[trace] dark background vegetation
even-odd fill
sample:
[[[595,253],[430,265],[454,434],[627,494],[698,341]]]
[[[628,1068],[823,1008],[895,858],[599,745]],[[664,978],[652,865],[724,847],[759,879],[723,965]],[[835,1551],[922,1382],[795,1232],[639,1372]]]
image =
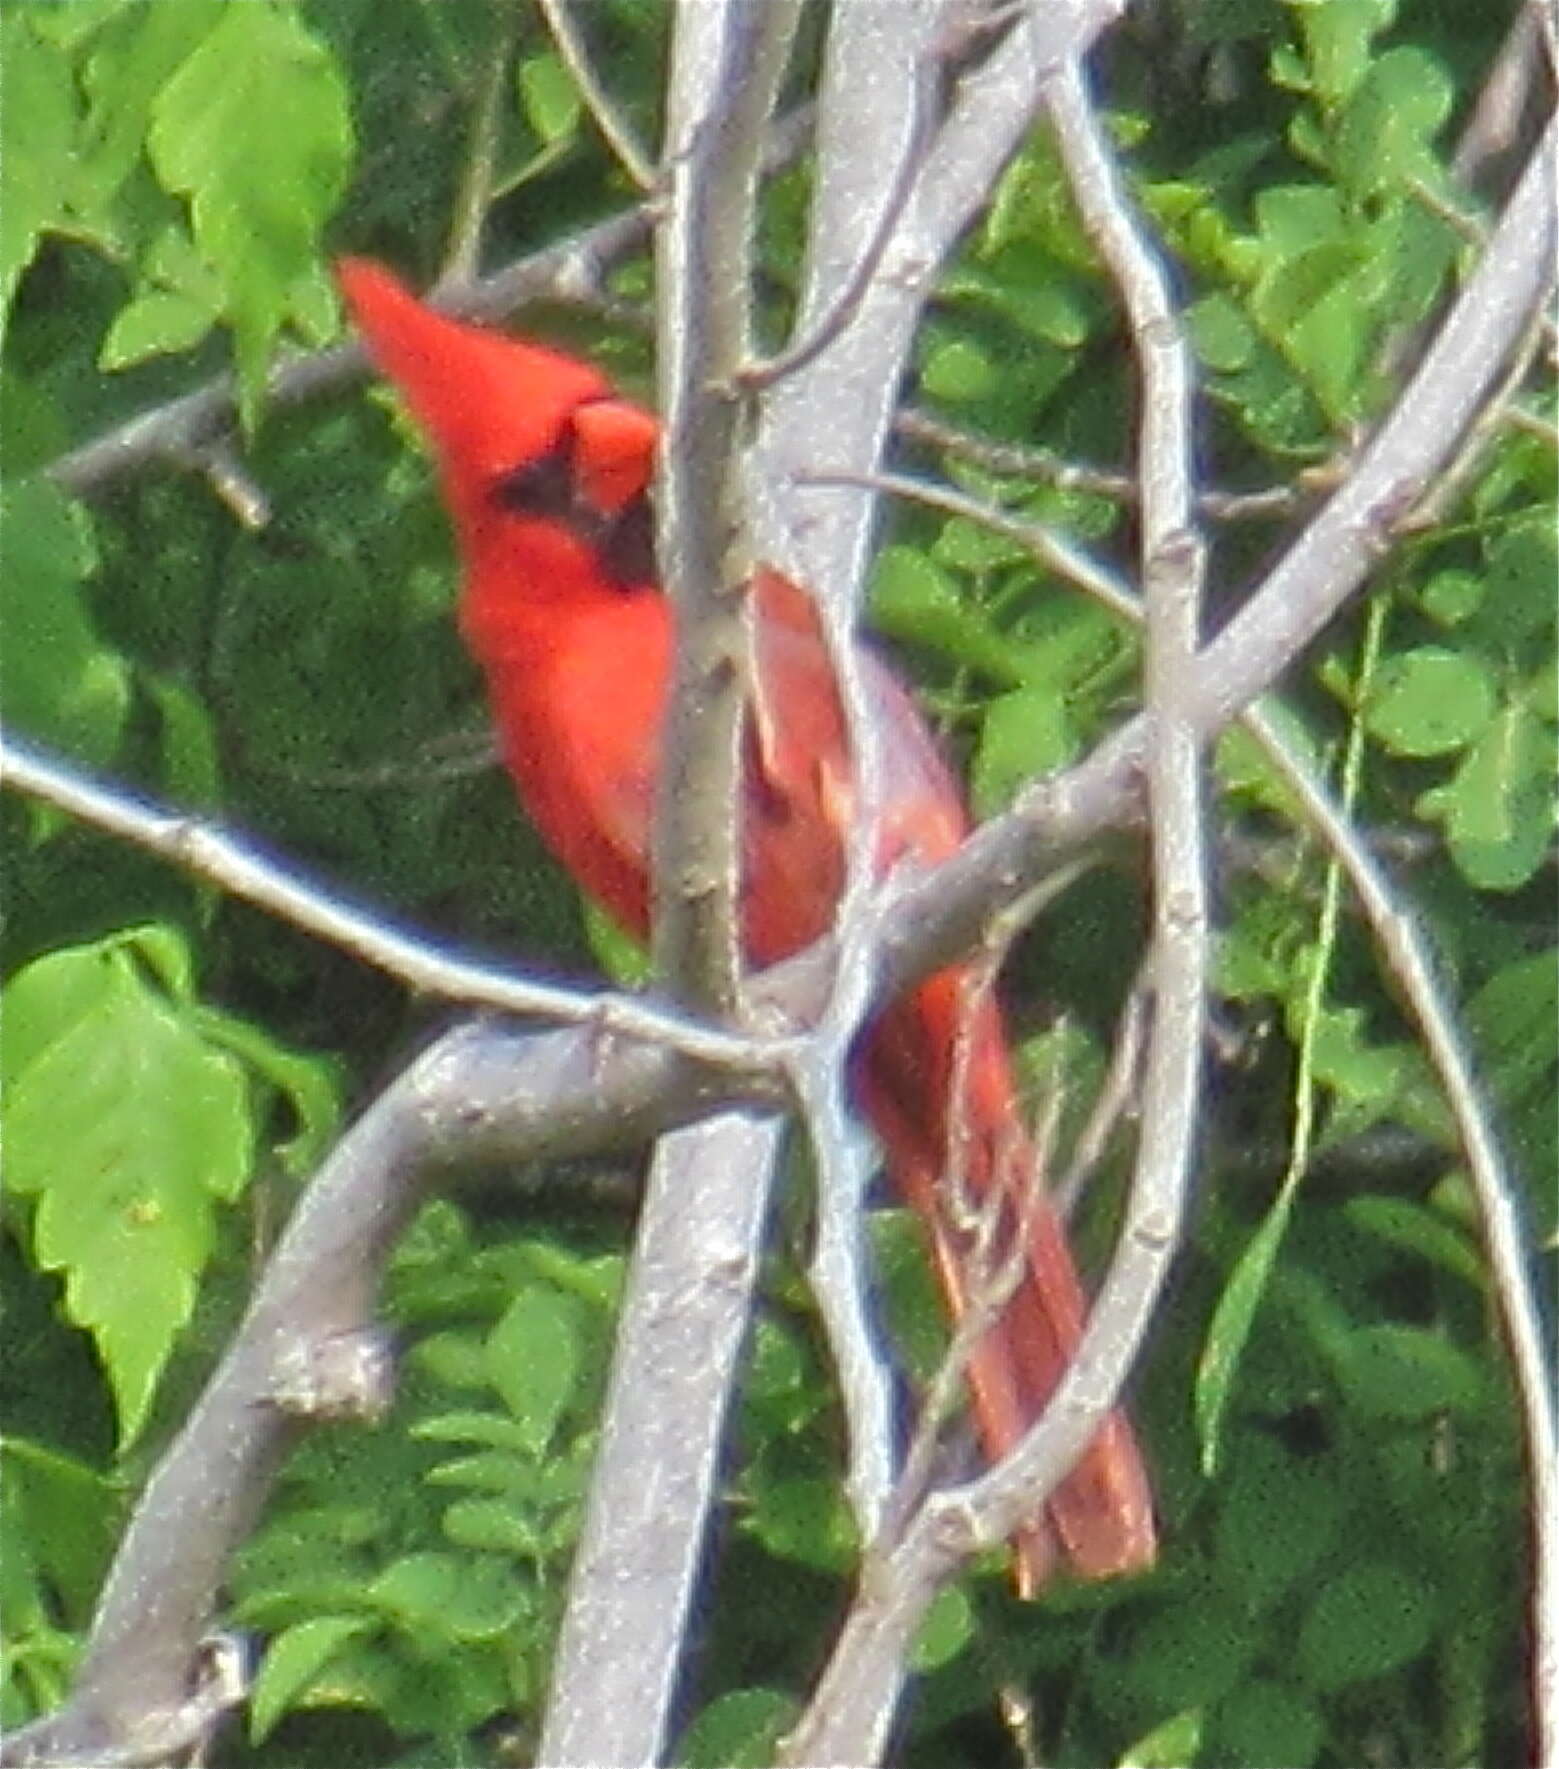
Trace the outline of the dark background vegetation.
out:
[[[482,263],[506,264],[632,199],[525,7],[418,0],[79,0],[6,7],[0,291],[6,297],[3,713],[10,727],[92,768],[258,838],[321,878],[466,947],[569,977],[592,972],[601,947],[486,758],[478,685],[453,633],[451,548],[424,460],[390,401],[361,387],[281,412],[266,409],[266,362],[339,335],[329,255],[371,252],[424,285],[442,268],[492,105]],[[1020,1762],[1019,1703],[1046,1764],[1464,1765],[1523,1761],[1522,1609],[1527,1526],[1517,1420],[1450,1122],[1364,933],[1325,914],[1329,868],[1250,749],[1219,746],[1218,1005],[1193,1232],[1132,1395],[1159,1489],[1166,1552],[1151,1578],[1018,1605],[995,1563],[941,1598],[919,1649],[924,1672],[896,1753],[905,1764]],[[223,1345],[279,1219],[353,1107],[448,1016],[341,954],[57,814],[5,799],[8,1128],[0,1394],[5,1443],[3,1706],[8,1724],[58,1703],[127,1504]],[[396,1254],[385,1301],[404,1356],[396,1407],[381,1428],[327,1427],[294,1456],[232,1577],[228,1617],[270,1647],[237,1759],[293,1766],[523,1761],[534,1731],[582,1495],[634,1197],[626,1168],[455,1191],[431,1205]],[[1384,404],[1502,189],[1458,185],[1448,159],[1515,9],[1417,0],[1190,1],[1138,9],[1096,61],[1101,90],[1186,302],[1202,368],[1204,482],[1222,493],[1293,487],[1290,505],[1263,519],[1210,520],[1216,620],[1312,501],[1313,481]],[[1507,423],[1434,523],[1400,546],[1283,692],[1292,737],[1330,769],[1425,923],[1540,1238],[1552,1238],[1554,595],[1552,436]],[[836,1403],[795,1257],[802,1203],[785,1210],[746,1382],[682,1748],[688,1764],[754,1760],[817,1669],[853,1566]],[[989,813],[1031,775],[1077,758],[1134,703],[1137,648],[1119,624],[973,523],[903,507],[886,518],[873,613]],[[908,401],[959,429],[1106,469],[1126,465],[1132,362],[1121,319],[1041,136],[1017,160],[929,310]],[[1010,968],[1008,991],[1035,1095],[1057,1087],[1073,1134],[1102,1072],[1141,942],[1140,856],[1123,847],[1051,907]],[[65,451],[237,364],[243,387],[242,463],[270,518],[249,529],[200,472],[125,474],[75,502],[40,472]],[[997,471],[922,441],[899,462],[1058,525],[1130,570],[1134,517],[1121,497]],[[593,0],[581,17],[604,80],[653,140],[669,12],[651,0]],[[619,265],[604,304],[524,315],[647,394],[649,270]],[[878,1221],[888,1299],[912,1374],[935,1363],[934,1307],[910,1228],[886,1208]],[[776,179],[765,211],[764,309],[779,338],[797,276],[805,164]],[[1087,1201],[1082,1244],[1103,1252],[1121,1148]],[[1303,1099],[1318,1133],[1292,1204],[1278,1201]],[[1264,1286],[1245,1255],[1279,1221],[1286,1231]],[[1219,1338],[1251,1290],[1261,1291],[1247,1342]]]

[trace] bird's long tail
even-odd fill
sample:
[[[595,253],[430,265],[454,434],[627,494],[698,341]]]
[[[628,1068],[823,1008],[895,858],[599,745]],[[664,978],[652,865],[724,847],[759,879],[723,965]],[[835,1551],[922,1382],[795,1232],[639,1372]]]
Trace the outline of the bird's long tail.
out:
[[[1000,1296],[999,1272],[1015,1233],[1022,1236],[1022,1267],[1009,1298],[969,1354],[967,1380],[983,1448],[992,1462],[1009,1452],[1038,1417],[1076,1352],[1089,1308],[1060,1222],[1035,1173],[1036,1156],[1017,1107],[999,1011],[986,992],[968,1000],[960,971],[936,975],[885,1014],[863,1046],[860,1080],[864,1103],[885,1150],[890,1174],[901,1196],[928,1225],[934,1260],[955,1321],[986,1296]],[[1154,1562],[1156,1541],[1151,1491],[1131,1427],[1119,1409],[1108,1416],[1083,1457],[1016,1542],[1018,1587],[1027,1596],[1045,1580],[1060,1554],[1081,1577],[1100,1578],[1141,1570]],[[978,1249],[981,1210],[995,1195],[1001,1199],[982,1279]]]

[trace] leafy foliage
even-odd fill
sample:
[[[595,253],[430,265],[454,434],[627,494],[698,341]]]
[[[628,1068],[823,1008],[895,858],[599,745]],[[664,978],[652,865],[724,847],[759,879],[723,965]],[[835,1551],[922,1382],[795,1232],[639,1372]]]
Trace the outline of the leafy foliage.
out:
[[[451,553],[426,466],[379,395],[272,407],[270,364],[339,334],[328,255],[370,250],[429,280],[478,203],[487,261],[511,259],[621,205],[626,193],[535,20],[484,0],[180,0],[19,0],[0,17],[0,315],[5,323],[1,693],[9,728],[245,831],[363,897],[471,944],[582,972],[592,951],[576,904],[481,757],[482,709],[450,624]],[[1327,918],[1327,859],[1295,831],[1288,792],[1237,732],[1219,746],[1221,1036],[1195,1234],[1136,1396],[1164,1510],[1165,1566],[1134,1589],[1059,1590],[1039,1609],[1017,1605],[996,1562],[945,1595],[922,1631],[904,1763],[1015,1762],[1002,1692],[1023,1690],[1044,1761],[1314,1765],[1518,1760],[1522,1517],[1517,1424],[1445,1105],[1366,938],[1348,916]],[[62,818],[7,799],[10,920],[3,1062],[7,1117],[3,1723],[60,1701],[125,1502],[223,1346],[262,1244],[342,1119],[426,1027],[426,1009],[342,957]],[[385,1305],[408,1345],[397,1408],[378,1431],[331,1426],[297,1452],[231,1581],[232,1615],[268,1642],[250,1717],[259,1762],[501,1761],[532,1742],[586,1477],[628,1225],[552,1181],[526,1191],[522,1226],[488,1193],[431,1204],[394,1258]],[[1127,26],[1109,62],[1110,106],[1146,211],[1174,257],[1207,390],[1205,471],[1220,493],[1293,487],[1292,501],[1244,522],[1209,515],[1221,619],[1400,381],[1401,361],[1468,261],[1449,149],[1511,9],[1439,9],[1422,0],[1232,0]],[[1553,1171],[1554,455],[1543,434],[1500,427],[1453,498],[1375,577],[1371,607],[1328,631],[1274,713],[1295,747],[1348,779],[1354,819],[1390,853],[1429,932],[1514,1166],[1531,1183]],[[836,1411],[809,1303],[782,1251],[751,1352],[723,1546],[680,1761],[762,1763],[798,1707],[854,1564]],[[1098,740],[1138,692],[1130,627],[976,524],[905,507],[875,567],[875,623],[913,668],[985,815]],[[1133,395],[1119,312],[1044,138],[1033,140],[941,286],[922,338],[915,398],[944,421],[1064,463],[1121,469]],[[1119,856],[1063,896],[1016,957],[1011,996],[1034,1079],[1060,1096],[1063,1163],[1105,1064],[1139,936],[1134,862]],[[133,473],[77,503],[38,469],[227,367],[237,375],[245,472],[270,514],[250,523],[199,474]],[[912,458],[1002,508],[1050,523],[1130,575],[1133,514],[1107,475],[1018,472],[997,455],[920,443]],[[652,136],[665,18],[644,0],[600,0],[585,20],[606,81]],[[923,1259],[906,1222],[884,1211],[876,1225],[887,1309],[918,1379],[941,1347]],[[772,290],[795,288],[799,181],[780,181],[765,230]],[[531,321],[640,380],[641,342],[557,312]],[[1100,1248],[1125,1151],[1111,1146],[1083,1238]],[[624,304],[646,291],[644,264],[621,265]],[[1306,1160],[1289,1163],[1300,1110],[1314,1121]]]

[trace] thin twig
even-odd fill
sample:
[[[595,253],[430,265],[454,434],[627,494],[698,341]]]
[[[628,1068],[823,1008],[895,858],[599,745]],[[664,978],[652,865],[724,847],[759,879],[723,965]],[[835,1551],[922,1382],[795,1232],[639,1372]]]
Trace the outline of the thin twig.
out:
[[[600,134],[637,188],[649,195],[657,186],[657,172],[637,135],[599,77],[566,0],[536,0],[559,55]]]
[[[1539,1735],[1538,1762],[1559,1764],[1559,1420],[1554,1397],[1555,1356],[1547,1350],[1543,1313],[1531,1272],[1518,1188],[1505,1170],[1494,1131],[1452,1011],[1442,994],[1428,946],[1413,916],[1398,904],[1384,871],[1319,782],[1260,708],[1251,708],[1245,720],[1296,797],[1302,814],[1347,876],[1421,1036],[1454,1118],[1478,1203],[1493,1279],[1494,1295],[1506,1333],[1520,1398],[1533,1494],[1534,1557],[1532,1607],[1535,1712]]]
[[[1068,1217],[1075,1209],[1083,1188],[1097,1167],[1117,1126],[1137,1109],[1141,1081],[1142,1059],[1149,1022],[1147,977],[1140,972],[1129,991],[1118,1022],[1110,1060],[1087,1119],[1075,1141],[1067,1169],[1052,1188],[1052,1200],[1058,1213]]]
[[[1141,484],[1141,572],[1144,621],[1144,715],[1147,725],[1146,779],[1153,900],[1151,966],[1153,1013],[1146,1046],[1140,1130],[1121,1248],[1093,1308],[1078,1363],[1084,1363],[1092,1339],[1106,1352],[1097,1375],[1102,1393],[1078,1383],[1079,1421],[1068,1422],[1058,1394],[1057,1439],[1064,1441],[1069,1423],[1097,1426],[1118,1393],[1147,1328],[1178,1245],[1195,1155],[1206,1028],[1210,940],[1202,747],[1192,696],[1206,574],[1206,547],[1195,525],[1194,365],[1190,344],[1165,263],[1138,216],[1081,68],[1073,65],[1047,86],[1046,105],[1073,202],[1123,300],[1138,366],[1138,472]]]
[[[1541,1760],[1559,1762],[1559,1439],[1541,1315],[1526,1261],[1516,1189],[1502,1170],[1494,1135],[1448,1008],[1441,998],[1428,952],[1413,920],[1396,905],[1378,860],[1266,713],[1253,705],[1239,718],[1296,795],[1300,813],[1348,876],[1418,1027],[1454,1115],[1480,1204],[1495,1286],[1521,1394],[1533,1485],[1537,1550],[1534,1586],[1536,1708],[1547,1751]],[[1019,519],[953,492],[888,475],[870,476],[881,488],[979,522],[1029,547],[1041,562],[1059,571],[1116,613],[1140,622],[1141,606],[1128,587],[1099,564],[1037,523]]]
[[[846,1491],[863,1540],[872,1541],[882,1524],[895,1484],[894,1405],[890,1365],[873,1320],[865,1201],[877,1165],[872,1151],[853,1119],[847,1097],[849,1032],[837,987],[831,993],[831,1013],[799,1050],[790,1072],[799,1115],[811,1143],[817,1172],[818,1218],[806,1276],[823,1325],[846,1423]]]
[[[459,957],[271,859],[250,844],[199,819],[167,810],[118,788],[104,785],[0,732],[0,778],[7,787],[140,848],[303,931],[328,942],[418,992],[456,1002],[566,1024],[595,1026],[608,1033],[662,1042],[689,1057],[750,1072],[774,1068],[784,1056],[762,1040],[701,1026],[696,1021],[617,993],[574,990],[541,983]]]
[[[779,352],[766,360],[752,362],[739,369],[739,381],[748,391],[760,391],[815,361],[855,319],[917,183],[932,139],[938,68],[925,54],[914,82],[907,137],[887,194],[855,265],[834,294],[831,304],[808,321]]]
[[[511,1173],[528,1164],[632,1145],[740,1093],[655,1045],[602,1039],[587,1025],[556,1032],[519,1031],[489,1022],[461,1026],[425,1051],[362,1111],[315,1176],[290,1218],[232,1343],[138,1499],[100,1597],[81,1666],[67,1706],[0,1742],[0,1763],[73,1765],[144,1762],[147,1738],[173,1748],[167,1728],[185,1710],[230,1556],[251,1529],[263,1496],[305,1423],[277,1403],[279,1374],[370,1321],[383,1265],[404,1228],[437,1184],[477,1166]],[[704,1192],[703,1247],[722,1249],[740,1232]],[[724,1270],[718,1257],[710,1267],[717,1286]]]
[[[964,429],[918,407],[904,407],[894,419],[897,433],[909,440],[933,446],[956,458],[994,473],[1025,479],[1066,491],[1078,491],[1128,505],[1138,502],[1139,484],[1127,474],[1071,461],[1044,447],[995,441]],[[1196,490],[1196,505],[1201,514],[1218,521],[1274,520],[1290,515],[1301,505],[1306,487],[1319,479],[1320,469],[1311,469],[1300,486],[1285,485],[1244,493]]]
[[[1415,506],[1409,520],[1415,527],[1428,528],[1436,524],[1448,510],[1485,455],[1497,431],[1512,415],[1515,397],[1524,382],[1549,328],[1545,315],[1535,316],[1520,347],[1514,353],[1501,383],[1482,404],[1458,450]]]
[[[586,307],[617,319],[623,305],[601,292],[606,272],[647,242],[653,218],[652,205],[645,202],[524,257],[478,282],[442,290],[431,304],[455,317],[489,323],[506,320],[526,305],[554,301]],[[59,457],[43,472],[72,496],[91,497],[146,469],[180,464],[232,426],[236,383],[226,374],[185,395],[148,410]],[[359,344],[347,343],[316,352],[285,357],[269,370],[265,395],[267,410],[284,410],[349,386],[367,374],[366,358]],[[764,164],[770,171],[794,162],[811,139],[812,107],[802,105],[775,124],[765,145]]]
[[[482,234],[491,201],[502,103],[506,92],[519,26],[518,8],[512,3],[499,7],[499,25],[476,102],[471,128],[471,139],[455,198],[450,237],[439,282],[465,283],[474,277],[480,258]]]
[[[752,250],[763,134],[799,19],[799,0],[683,0],[676,14],[668,103],[665,204],[656,234],[660,312],[658,361],[665,428],[658,485],[657,553],[664,587],[675,611],[676,642],[660,763],[654,834],[654,952],[657,970],[669,987],[717,1018],[738,1010],[742,731],[753,650],[744,464],[746,413],[734,380],[750,351]]]
[[[1109,610],[1135,625],[1141,622],[1141,603],[1135,592],[1115,573],[1057,530],[1031,518],[1013,515],[950,488],[895,473],[857,472],[826,468],[797,474],[797,486],[860,485],[974,522],[1025,547],[1039,565],[1066,581],[1079,585]]]
[[[751,571],[734,538],[745,532],[742,413],[727,388],[748,347],[752,232],[763,142],[798,15],[793,0],[682,0],[675,13],[665,153],[666,195],[657,230],[659,364],[666,424],[659,482],[659,565],[675,612],[676,642],[655,809],[653,949],[659,974],[676,993],[720,1019],[734,1019],[741,1004],[740,901],[742,742],[747,684],[739,665],[749,617],[743,587]],[[611,1391],[549,1692],[540,1755],[550,1765],[659,1762],[681,1671],[737,1360],[754,1300],[761,1238],[780,1148],[779,1123],[729,1111],[658,1142],[619,1322]]]
[[[221,503],[227,508],[242,527],[254,534],[269,525],[272,513],[269,499],[224,438],[215,438],[206,445],[186,451],[180,457],[182,465],[204,477]]]

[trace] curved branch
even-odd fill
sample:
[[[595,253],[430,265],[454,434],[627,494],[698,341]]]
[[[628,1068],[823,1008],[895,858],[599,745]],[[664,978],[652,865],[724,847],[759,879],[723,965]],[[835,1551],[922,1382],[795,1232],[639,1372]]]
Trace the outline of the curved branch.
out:
[[[647,1044],[602,1040],[587,1028],[539,1034],[476,1025],[448,1034],[416,1060],[361,1116],[332,1154],[295,1209],[229,1351],[141,1496],[101,1597],[75,1689],[67,1707],[4,1740],[0,1761],[7,1765],[108,1761],[180,1710],[230,1553],[245,1536],[275,1473],[306,1421],[285,1400],[289,1369],[311,1362],[320,1349],[369,1328],[380,1271],[395,1241],[436,1180],[447,1179],[455,1163],[505,1166],[616,1147],[708,1110],[712,1099],[731,1095],[730,1080]]]
[[[777,1067],[783,1053],[768,1050],[762,1041],[727,1033],[616,992],[573,990],[541,983],[461,957],[304,877],[298,871],[266,857],[258,848],[194,817],[162,808],[121,789],[97,782],[0,731],[0,784],[140,848],[307,933],[324,940],[417,991],[454,1002],[656,1042],[694,1059],[754,1072]]]
[[[598,76],[566,0],[537,0],[538,7],[564,64],[600,134],[634,184],[644,193],[652,193],[657,183],[656,170],[628,122]]]

